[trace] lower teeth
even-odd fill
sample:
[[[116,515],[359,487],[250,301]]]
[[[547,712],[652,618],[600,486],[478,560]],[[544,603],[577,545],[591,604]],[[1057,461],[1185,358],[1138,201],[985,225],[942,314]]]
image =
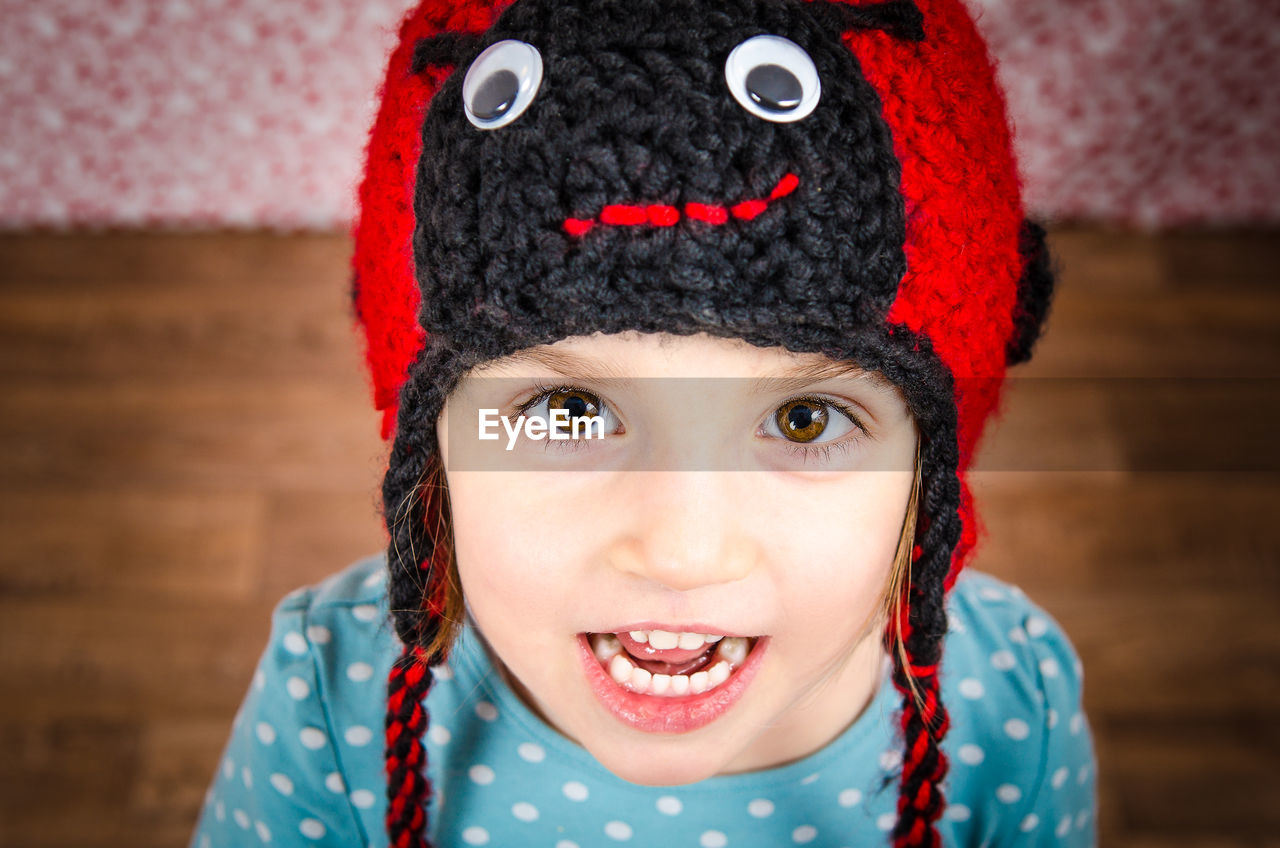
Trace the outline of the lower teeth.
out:
[[[690,675],[653,674],[628,661],[618,639],[611,634],[591,634],[589,638],[594,653],[615,682],[633,692],[666,697],[678,697],[689,694],[701,694],[716,688],[727,680],[735,669],[743,663],[750,648],[750,640],[742,637],[727,637],[722,639],[707,668]]]

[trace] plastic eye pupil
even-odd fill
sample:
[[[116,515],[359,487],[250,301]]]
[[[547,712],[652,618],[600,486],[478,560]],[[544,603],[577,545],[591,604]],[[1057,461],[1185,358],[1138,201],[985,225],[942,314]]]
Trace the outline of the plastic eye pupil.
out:
[[[725,61],[725,79],[730,93],[741,107],[756,117],[776,123],[786,123],[802,120],[815,110],[821,95],[821,82],[814,61],[801,46],[781,36],[762,34],[746,39],[731,50]]]
[[[745,79],[745,88],[752,101],[768,111],[781,113],[793,110],[799,105],[803,96],[803,88],[796,76],[782,66],[775,64],[766,64],[752,68]]]
[[[540,52],[531,44],[517,40],[507,39],[491,45],[483,50],[468,67],[462,83],[462,98],[465,115],[472,125],[481,130],[493,130],[506,126],[520,117],[533,103],[543,79],[543,64]]]
[[[512,107],[519,92],[519,80],[513,72],[502,68],[487,77],[476,91],[470,107],[474,115],[482,120],[491,120],[502,116]]]

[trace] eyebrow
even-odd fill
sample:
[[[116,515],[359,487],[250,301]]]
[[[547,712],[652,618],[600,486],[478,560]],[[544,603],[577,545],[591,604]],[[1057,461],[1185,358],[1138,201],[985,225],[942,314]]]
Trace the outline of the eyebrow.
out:
[[[865,381],[875,389],[892,390],[892,383],[879,372],[865,369],[853,361],[830,360],[799,365],[784,369],[776,373],[757,378],[752,385],[752,392],[773,391],[791,391],[823,380],[850,377]],[[565,351],[546,348],[527,348],[512,353],[503,359],[503,364],[530,364],[546,367],[567,375],[573,375],[585,380],[614,380],[626,383],[631,381],[607,360],[594,360]]]

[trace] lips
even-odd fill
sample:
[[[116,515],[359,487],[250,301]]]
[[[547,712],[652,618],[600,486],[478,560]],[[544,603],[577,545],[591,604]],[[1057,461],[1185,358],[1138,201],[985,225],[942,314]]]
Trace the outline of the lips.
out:
[[[620,721],[644,732],[684,733],[706,725],[720,717],[740,699],[758,671],[768,646],[769,636],[754,638],[728,637],[714,645],[710,661],[692,675],[652,673],[636,664],[614,634],[595,634],[579,633],[578,638],[580,654],[589,684],[601,704]]]
[[[724,224],[730,219],[751,220],[763,213],[772,202],[793,192],[799,184],[799,177],[788,171],[765,198],[745,199],[729,206],[689,202],[682,209],[668,204],[650,204],[646,205],[618,204],[606,205],[595,218],[566,218],[563,225],[566,233],[574,237],[581,237],[598,225],[619,226],[644,226],[667,227],[675,225],[682,216],[716,226]]]

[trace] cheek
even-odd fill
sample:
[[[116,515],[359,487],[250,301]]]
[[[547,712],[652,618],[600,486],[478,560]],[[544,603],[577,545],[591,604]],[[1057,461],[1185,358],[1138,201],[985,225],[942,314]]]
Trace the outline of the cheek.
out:
[[[569,559],[556,544],[564,535],[536,506],[540,500],[539,493],[522,484],[519,476],[492,472],[474,472],[455,475],[449,482],[458,569],[464,596],[480,624],[502,628],[525,625],[557,615],[556,599],[564,596],[569,580]]]
[[[773,557],[780,587],[787,599],[790,615],[806,615],[814,627],[844,629],[858,625],[874,612],[893,568],[910,488],[910,478],[891,472],[867,472],[864,478],[844,481],[806,499],[806,509],[782,513],[773,520],[773,538],[788,541]]]

